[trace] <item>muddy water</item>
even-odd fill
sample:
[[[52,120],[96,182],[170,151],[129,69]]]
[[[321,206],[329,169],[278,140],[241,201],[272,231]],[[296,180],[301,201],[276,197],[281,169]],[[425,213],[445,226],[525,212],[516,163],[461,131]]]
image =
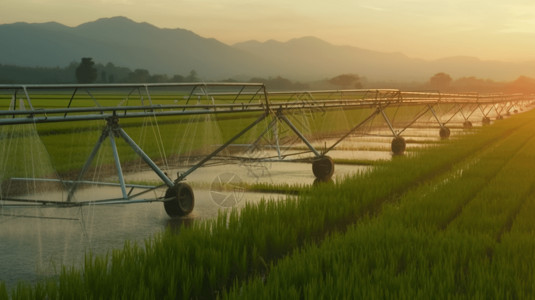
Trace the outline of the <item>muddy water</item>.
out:
[[[186,218],[175,220],[168,218],[161,202],[124,205],[89,206],[73,208],[17,208],[0,206],[0,279],[12,288],[19,280],[33,282],[44,276],[50,276],[59,273],[61,265],[73,265],[80,266],[86,253],[91,252],[102,255],[111,249],[121,249],[126,240],[134,241],[139,243],[170,226],[177,227],[186,226],[196,219],[214,218],[220,210],[243,207],[247,203],[259,202],[263,197],[275,202],[287,196],[282,195],[252,193],[242,187],[246,183],[298,184],[307,185],[315,182],[310,163],[290,163],[272,162],[270,163],[254,163],[214,164],[199,169],[188,176],[186,181],[194,188],[196,202],[194,211]],[[391,160],[390,145],[391,137],[361,137],[349,139],[336,150],[330,151],[329,155],[336,159]],[[117,188],[84,188],[76,196],[77,200],[102,199],[121,196]],[[336,164],[334,180],[339,180],[354,173],[369,170],[370,166],[361,166]],[[431,142],[436,141],[438,133],[435,129],[407,131],[407,139]],[[158,182],[158,178],[152,171],[127,174],[126,181]],[[65,199],[65,193],[57,192],[44,195],[33,195],[34,198],[49,199]],[[234,188],[225,191],[215,190],[212,185],[223,182]],[[156,198],[165,194],[165,189],[159,189],[146,198]],[[167,170],[173,179],[176,172],[184,172],[184,169]],[[417,144],[409,144],[407,148],[419,146]]]

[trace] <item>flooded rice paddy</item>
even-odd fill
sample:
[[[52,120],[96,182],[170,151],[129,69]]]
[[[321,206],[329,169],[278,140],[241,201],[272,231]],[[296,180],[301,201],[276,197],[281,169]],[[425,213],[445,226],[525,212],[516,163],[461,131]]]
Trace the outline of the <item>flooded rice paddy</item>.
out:
[[[162,203],[158,202],[123,205],[93,205],[81,207],[62,208],[52,207],[0,207],[0,280],[12,287],[20,280],[32,282],[44,276],[50,276],[58,273],[62,265],[72,265],[79,266],[88,252],[103,254],[112,249],[120,249],[127,240],[136,242],[142,245],[144,240],[169,227],[178,228],[186,226],[196,219],[214,218],[221,209],[239,209],[248,203],[255,203],[264,198],[273,201],[284,199],[287,195],[278,194],[256,193],[247,190],[246,185],[255,183],[311,185],[315,180],[310,163],[296,162],[251,162],[225,164],[215,163],[199,169],[189,175],[186,182],[192,186],[195,194],[195,208],[188,217],[180,219],[171,219],[167,216]],[[345,141],[328,154],[335,160],[358,160],[365,161],[388,160],[392,158],[390,147],[391,137],[355,137]],[[409,129],[404,134],[409,152],[411,148],[428,146],[439,140],[438,129]],[[121,197],[120,189],[111,187],[83,188],[77,195],[77,200],[90,200]],[[335,164],[335,174],[332,180],[340,180],[355,173],[369,170],[373,166],[361,164],[339,164]],[[125,175],[128,181],[152,182],[159,180],[152,170]],[[52,192],[33,196],[43,199],[65,199],[65,192]],[[146,196],[156,198],[165,193],[165,189],[159,189]],[[224,190],[214,189],[214,184],[227,185]],[[452,130],[452,136],[460,134],[463,130]],[[168,170],[172,174],[184,170]]]

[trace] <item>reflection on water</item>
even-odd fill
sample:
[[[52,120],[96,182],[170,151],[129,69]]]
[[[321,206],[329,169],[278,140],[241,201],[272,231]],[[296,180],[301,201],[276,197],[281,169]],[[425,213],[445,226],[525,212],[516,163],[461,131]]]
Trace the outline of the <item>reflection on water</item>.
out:
[[[135,241],[142,246],[144,240],[169,227],[173,230],[178,230],[183,226],[191,225],[194,219],[211,218],[216,216],[220,208],[211,201],[208,190],[196,190],[196,207],[191,215],[182,219],[170,219],[163,208],[163,204],[158,202],[124,205],[89,206],[72,208],[6,208],[0,209],[0,263],[0,280],[6,282],[8,286],[13,286],[18,280],[33,281],[40,276],[50,276],[59,271],[62,264],[71,265],[79,265],[83,262],[84,254],[89,251],[99,254],[105,253],[111,249],[119,249],[123,247],[125,240]],[[264,195],[259,194],[245,193],[239,206],[243,206],[246,202],[257,201]]]
[[[170,219],[165,212],[163,204],[158,202],[126,205],[91,206],[67,208],[51,208],[35,207],[17,208],[0,206],[0,279],[11,287],[21,280],[33,282],[41,276],[50,276],[59,273],[61,265],[73,265],[80,266],[87,252],[102,254],[112,249],[121,249],[126,239],[143,245],[143,241],[157,233],[169,228],[176,230],[189,225],[195,220],[215,217],[221,209],[239,209],[247,203],[254,203],[263,198],[277,200],[286,196],[282,195],[253,193],[240,188],[240,183],[302,184],[307,186],[315,182],[310,163],[291,163],[271,162],[262,164],[254,163],[216,164],[198,169],[187,177],[186,182],[193,187],[195,195],[195,209],[188,217],[181,219]],[[330,156],[336,159],[387,160],[392,158],[390,150],[390,137],[353,140],[349,139],[340,145],[339,150],[329,152]],[[78,200],[121,196],[117,188],[103,187],[81,189],[76,196]],[[336,164],[335,169],[334,181],[357,172],[368,170],[369,166],[348,165]],[[151,171],[125,175],[127,181],[159,182],[158,177]],[[437,140],[438,133],[434,131],[414,131],[410,133],[414,139],[433,141]],[[50,193],[33,196],[42,199],[65,199],[65,194]],[[159,189],[149,196],[157,198],[165,193],[165,189]],[[227,198],[232,200],[232,208],[222,204]],[[213,185],[226,187],[221,191],[214,191]],[[175,174],[186,170],[169,170],[169,174]]]

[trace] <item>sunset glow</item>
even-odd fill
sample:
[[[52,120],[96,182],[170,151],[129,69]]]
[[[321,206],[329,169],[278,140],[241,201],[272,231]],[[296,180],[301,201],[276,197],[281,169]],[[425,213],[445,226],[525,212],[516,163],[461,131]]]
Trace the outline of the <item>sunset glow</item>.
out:
[[[53,21],[72,26],[105,17],[124,16],[139,22],[147,22],[159,27],[188,29],[202,36],[215,38],[228,44],[250,40],[264,41],[271,39],[282,41],[305,36],[315,36],[337,45],[349,45],[384,52],[400,52],[415,58],[435,59],[451,56],[474,56],[482,59],[516,61],[535,60],[535,2],[521,0],[504,1],[490,0],[451,0],[447,1],[425,0],[362,0],[358,1],[344,0],[327,1],[311,0],[284,1],[280,0],[266,1],[211,0],[205,1],[184,0],[180,1],[164,0],[147,1],[137,0],[2,0],[0,4],[0,23],[29,22],[46,22]]]

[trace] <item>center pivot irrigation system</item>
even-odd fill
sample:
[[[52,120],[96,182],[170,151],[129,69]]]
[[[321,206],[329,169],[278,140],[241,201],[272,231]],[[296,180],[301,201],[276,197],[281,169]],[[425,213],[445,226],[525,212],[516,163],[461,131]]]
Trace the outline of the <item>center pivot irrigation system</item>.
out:
[[[310,162],[317,181],[329,180],[334,172],[334,162],[327,154],[352,137],[365,135],[391,137],[391,150],[394,155],[404,154],[406,143],[402,135],[409,128],[437,128],[440,138],[449,138],[451,128],[471,128],[473,123],[490,124],[491,118],[499,119],[522,110],[531,104],[532,98],[522,95],[441,94],[434,92],[403,92],[393,89],[355,90],[332,90],[297,92],[268,92],[263,84],[245,83],[190,83],[186,84],[40,85],[0,85],[0,138],[4,155],[0,157],[0,206],[77,206],[161,201],[170,217],[187,216],[194,208],[194,192],[185,180],[191,173],[215,160],[233,163],[237,160],[262,162],[283,161]],[[100,120],[99,135],[77,166],[51,172],[25,172],[21,170],[25,156],[35,155],[33,150],[7,148],[17,140],[48,137]],[[158,148],[169,142],[162,137],[161,131],[171,131],[185,124],[205,123],[209,120],[220,122],[222,141],[209,147],[182,132],[174,135],[173,143],[181,145],[190,144],[192,151],[168,150],[158,162],[153,152],[142,146],[126,132],[135,130],[135,120],[150,119],[156,130]],[[136,184],[126,183],[124,169],[130,162],[120,159],[119,139],[135,152],[137,158],[155,173],[162,183],[158,185]],[[95,159],[107,139],[112,150],[115,175],[104,180],[89,180],[87,174],[97,167]],[[96,200],[78,200],[75,193],[89,186],[106,186],[120,189],[120,196]],[[168,174],[169,167],[160,162],[174,156],[183,161],[189,156],[194,161],[172,178]],[[45,199],[37,186],[64,190],[60,199]],[[79,129],[77,140],[87,140],[84,129]],[[49,157],[54,150],[41,141]],[[163,189],[159,196],[149,197],[148,193]],[[15,159],[11,154],[14,150],[25,154]]]

